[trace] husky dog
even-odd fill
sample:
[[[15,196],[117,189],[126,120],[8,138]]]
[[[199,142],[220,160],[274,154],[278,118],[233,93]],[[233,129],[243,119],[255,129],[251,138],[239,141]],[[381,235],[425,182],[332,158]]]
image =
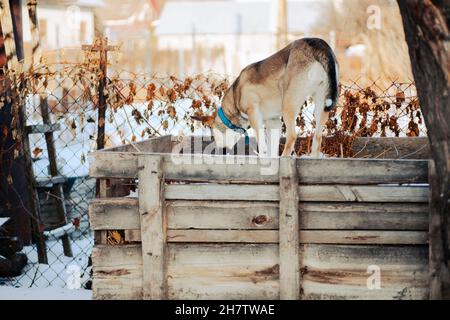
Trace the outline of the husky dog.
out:
[[[286,128],[286,141],[282,156],[289,156],[293,153],[297,135],[295,130],[297,117],[301,107],[309,98],[313,99],[315,107],[314,112],[316,127],[313,140],[311,157],[319,157],[322,138],[322,129],[328,118],[328,112],[335,107],[338,99],[338,66],[336,58],[331,48],[324,40],[316,38],[304,38],[295,41],[271,56],[261,61],[252,64],[243,69],[232,85],[226,92],[222,101],[222,105],[215,114],[212,128],[217,147],[232,147],[237,139],[222,139],[226,130],[231,129],[241,135],[250,126],[254,129],[256,136],[260,155],[267,155],[267,132],[281,129],[280,117],[283,117]],[[205,121],[204,117],[192,117],[197,120]]]

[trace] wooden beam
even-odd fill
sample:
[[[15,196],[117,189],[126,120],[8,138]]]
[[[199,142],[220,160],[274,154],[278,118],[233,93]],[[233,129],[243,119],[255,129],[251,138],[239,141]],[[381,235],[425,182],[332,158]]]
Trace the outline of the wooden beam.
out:
[[[292,157],[281,157],[279,171],[279,187],[280,197],[279,228],[280,282],[280,299],[285,300],[299,300],[300,296],[300,281],[299,248],[299,210],[298,177],[296,163],[296,159]]]
[[[167,296],[166,259],[166,223],[164,215],[164,181],[162,169],[162,159],[158,158],[141,156],[138,160],[140,169],[139,174],[139,209],[141,229],[143,266],[143,299],[163,299]]]
[[[428,171],[427,160],[385,160],[363,159],[296,159],[299,176],[302,183],[319,184],[349,184],[412,183],[426,183],[428,178]],[[278,164],[278,159],[261,159],[256,157],[234,156],[216,156],[156,154],[147,156],[164,157],[164,170],[167,180],[200,181],[217,181],[257,183],[264,182],[278,183],[278,176],[275,170],[268,174],[264,174],[266,169],[273,168]],[[106,151],[90,154],[90,173],[91,177],[130,178],[136,177],[137,172],[136,153],[132,152],[119,152]]]
[[[299,185],[300,201],[331,202],[428,202],[428,186],[360,186],[338,185]],[[238,184],[234,185],[212,184],[173,184],[166,186],[165,193],[166,199],[175,200],[235,200],[258,201],[279,201],[278,185],[252,185]]]
[[[299,202],[299,218],[300,230],[409,230],[424,231],[428,230],[428,203],[341,203]],[[223,229],[246,230],[277,230],[279,225],[279,204],[275,202],[243,201],[209,201],[169,200],[165,202],[168,229]],[[109,198],[92,200],[89,208],[91,225],[94,230],[117,230],[140,229],[140,223],[137,198]]]

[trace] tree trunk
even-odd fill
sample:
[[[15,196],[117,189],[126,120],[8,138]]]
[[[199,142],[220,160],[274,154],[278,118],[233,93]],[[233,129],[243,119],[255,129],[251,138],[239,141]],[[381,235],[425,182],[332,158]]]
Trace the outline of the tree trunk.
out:
[[[6,103],[0,110],[0,216],[10,216],[11,220],[7,223],[6,228],[11,235],[18,236],[23,240],[26,245],[31,243],[30,213],[28,192],[27,187],[28,182],[24,173],[25,168],[25,164],[23,156],[14,159],[14,152],[18,146],[12,136],[11,127],[12,116],[10,103]],[[21,0],[10,0],[10,6],[13,13],[13,24],[16,42],[16,47],[17,55],[19,60],[23,59],[22,27],[21,4]],[[0,68],[6,65],[6,56],[3,43],[3,35],[0,38]],[[0,88],[0,92],[3,92],[4,88]]]
[[[448,222],[449,208],[450,137],[450,42],[450,0],[398,0],[404,28],[406,40],[409,47],[412,68],[417,88],[423,114],[426,124],[434,161],[431,166],[430,183],[432,189],[430,201],[430,299],[450,299],[449,252],[449,226]]]

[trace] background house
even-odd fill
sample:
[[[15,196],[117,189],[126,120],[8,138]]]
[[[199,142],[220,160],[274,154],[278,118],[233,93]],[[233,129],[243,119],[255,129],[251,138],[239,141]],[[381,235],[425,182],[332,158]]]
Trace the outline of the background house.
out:
[[[59,49],[65,49],[66,54],[71,49],[79,50],[82,44],[87,44],[92,43],[96,32],[95,23],[95,10],[104,6],[103,0],[40,0],[37,8],[37,12],[41,43],[44,56],[47,60],[60,59]],[[29,20],[23,18],[24,42],[26,52],[31,52],[31,35],[30,31]],[[24,2],[22,10],[23,17],[28,17],[27,7]]]
[[[195,73],[210,70],[220,73],[236,75],[242,67],[252,62],[265,58],[275,51],[276,41],[276,9],[277,1],[261,0],[178,1],[168,0],[162,10],[156,30],[156,34],[158,38],[158,50],[167,53],[159,59],[158,71],[171,74]],[[302,1],[290,0],[288,4],[288,28],[289,38],[292,39],[311,34],[314,25],[320,14],[320,1]]]

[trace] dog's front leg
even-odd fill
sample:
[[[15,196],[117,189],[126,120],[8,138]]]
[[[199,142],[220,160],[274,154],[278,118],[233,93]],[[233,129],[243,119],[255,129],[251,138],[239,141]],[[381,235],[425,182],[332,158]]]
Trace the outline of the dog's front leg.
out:
[[[251,112],[250,110],[248,114],[248,119],[250,123],[251,126],[255,132],[258,148],[258,155],[261,156],[267,156],[267,145],[266,134],[264,128],[264,123],[263,118],[260,112],[255,108],[251,108]]]

